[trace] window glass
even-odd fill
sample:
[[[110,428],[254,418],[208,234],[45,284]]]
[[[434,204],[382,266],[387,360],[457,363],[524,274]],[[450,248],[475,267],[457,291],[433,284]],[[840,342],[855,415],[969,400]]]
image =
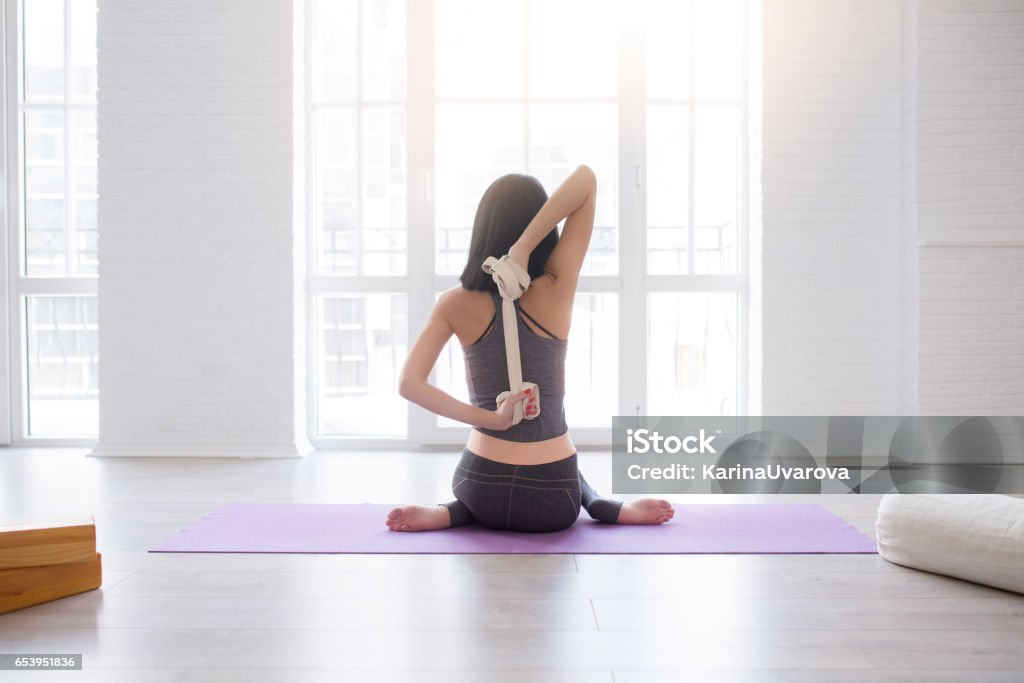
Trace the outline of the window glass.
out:
[[[618,7],[625,3],[617,3],[612,0],[545,0],[528,3],[529,21],[528,27],[529,59],[528,87],[529,95],[560,98],[580,96],[585,97],[614,97],[618,90]]]
[[[619,351],[618,338],[619,334],[618,295],[611,293],[577,293],[574,301],[572,323],[567,353],[565,410],[569,427],[610,427],[612,415],[618,414]]]
[[[690,41],[690,2],[677,0],[648,0],[640,6],[645,10],[644,20],[647,76],[646,80],[648,97],[655,99],[686,99],[689,95]]]
[[[699,0],[693,3],[694,41],[694,94],[699,99],[734,100],[738,97],[739,85],[739,48],[742,29],[739,19],[737,0]]]
[[[657,292],[648,294],[647,374],[648,388],[647,415],[735,415],[736,407],[738,334],[737,329],[738,301],[736,292]]]
[[[318,432],[324,435],[406,436],[407,431],[407,402],[397,392],[399,374],[407,353],[407,297],[403,294],[380,293],[363,295],[324,295],[318,301],[317,339],[318,375]]]
[[[522,173],[524,165],[523,135],[523,107],[519,105],[485,104],[478,105],[438,105],[436,113],[436,179],[435,183],[436,257],[435,270],[442,274],[459,274],[464,269],[476,210],[484,191],[499,177],[508,173]]]
[[[436,94],[440,97],[468,97],[472,98],[507,97],[510,93],[521,96],[524,91],[524,11],[522,2],[508,2],[504,0],[435,0],[435,74]]]
[[[65,89],[64,28],[64,0],[32,0],[22,3],[24,38],[23,50],[24,68],[24,93],[26,101],[43,102],[63,102]]]
[[[23,119],[24,124],[25,212],[24,216],[26,269],[30,276],[63,276],[67,269],[67,195],[65,158],[65,115],[62,109],[50,110],[26,110]]]
[[[598,181],[594,231],[584,265],[583,274],[614,274],[618,267],[618,119],[616,106],[612,104],[531,105],[528,119],[530,147],[527,172],[539,179],[550,196],[578,165],[585,163],[595,171]]]
[[[688,272],[687,258],[689,214],[689,108],[682,105],[653,105],[648,107],[647,120],[647,254],[648,271],[657,274],[684,274]]]
[[[695,195],[693,199],[695,216],[695,264],[697,273],[731,273],[737,270],[737,230],[739,165],[738,160],[739,121],[736,106],[704,106],[696,108],[695,133]]]
[[[31,436],[66,437],[86,436],[97,433],[98,417],[98,385],[97,300],[95,296],[27,296],[26,329],[28,404],[28,431]]]

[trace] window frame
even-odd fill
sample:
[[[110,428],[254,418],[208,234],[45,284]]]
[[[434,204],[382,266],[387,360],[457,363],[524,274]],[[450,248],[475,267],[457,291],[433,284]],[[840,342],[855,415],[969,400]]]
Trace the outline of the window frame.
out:
[[[65,202],[71,204],[72,187],[69,182],[71,158],[70,114],[75,111],[97,111],[97,102],[73,102],[70,97],[71,79],[71,0],[63,1],[64,41],[64,96],[59,103],[27,103],[24,98],[24,3],[29,0],[16,0],[5,4],[3,20],[3,68],[4,121],[5,205],[4,228],[6,232],[4,261],[8,291],[3,319],[8,331],[1,343],[5,345],[3,376],[6,381],[4,394],[9,402],[6,420],[0,427],[6,427],[6,443],[16,446],[93,446],[99,434],[61,437],[32,435],[29,431],[28,340],[27,306],[29,297],[38,295],[57,296],[97,296],[97,275],[57,276],[28,276],[25,254],[25,182],[24,113],[30,111],[60,111],[64,112]],[[71,235],[71,211],[65,210],[65,231]]]
[[[739,117],[737,211],[737,271],[733,274],[693,274],[695,230],[688,230],[689,274],[647,274],[647,236],[645,211],[646,123],[648,100],[645,86],[646,62],[643,28],[637,23],[625,22],[620,29],[618,110],[619,156],[618,274],[612,275],[583,275],[577,290],[582,293],[615,293],[619,300],[619,415],[644,414],[646,406],[647,362],[647,294],[657,292],[736,292],[737,306],[736,413],[744,414],[749,404],[748,385],[750,279],[749,250],[750,99],[749,94],[750,2],[739,0],[740,33],[738,113]],[[407,295],[410,346],[433,305],[435,293],[457,284],[457,276],[435,274],[435,213],[433,193],[435,106],[451,99],[434,96],[434,0],[407,2],[407,34],[406,118],[407,164],[407,268],[404,276],[330,276],[311,274],[309,278],[309,430],[311,441],[320,448],[425,447],[453,446],[464,442],[467,427],[438,427],[434,415],[410,403],[408,407],[408,432],[405,438],[322,435],[317,433],[318,374],[316,304],[319,294],[397,292]],[[308,264],[317,263],[316,240],[318,236],[313,139],[309,134],[306,143]],[[306,0],[306,129],[312,131],[312,4],[321,0]],[[571,432],[577,445],[608,447],[611,431],[609,427],[572,428]],[[693,98],[693,44],[690,40],[690,113],[696,105],[717,103]],[[694,183],[693,167],[695,152],[691,144],[689,154],[691,196]],[[495,98],[457,99],[468,104],[491,104]],[[689,139],[693,141],[693,115],[689,117]],[[693,204],[688,208],[693,226]]]

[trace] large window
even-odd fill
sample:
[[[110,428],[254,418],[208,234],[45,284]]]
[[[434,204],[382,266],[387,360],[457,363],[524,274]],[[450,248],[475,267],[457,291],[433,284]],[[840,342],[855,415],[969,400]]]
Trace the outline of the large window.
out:
[[[316,437],[391,437],[425,443],[458,442],[465,434],[459,425],[426,414],[397,397],[397,377],[408,347],[440,292],[454,285],[464,265],[476,206],[485,188],[500,175],[517,171],[537,176],[550,192],[581,162],[594,168],[600,181],[595,231],[576,299],[567,372],[566,416],[580,442],[605,439],[612,414],[734,414],[744,411],[746,295],[746,16],[744,0],[648,0],[634,4],[589,0],[416,0],[307,0],[308,178],[312,281]],[[434,381],[455,395],[465,399],[464,362],[455,339],[441,356]]]
[[[17,21],[8,25],[6,62],[17,69],[8,69],[8,137],[6,141],[12,174],[8,184],[8,225],[11,232],[11,316],[13,352],[12,383],[14,438],[95,436],[98,428],[96,278],[97,266],[96,0],[25,0],[15,4]]]
[[[407,407],[397,393],[398,373],[408,348],[409,275],[408,139],[406,2],[312,0],[306,11],[311,69],[307,68],[309,193],[311,264],[317,278],[312,292],[316,434],[329,435],[406,437],[409,433]]]

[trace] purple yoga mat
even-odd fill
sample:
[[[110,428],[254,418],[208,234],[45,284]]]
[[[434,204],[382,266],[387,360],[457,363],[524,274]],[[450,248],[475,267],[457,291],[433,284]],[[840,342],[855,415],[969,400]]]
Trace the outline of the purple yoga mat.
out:
[[[429,532],[391,532],[383,525],[387,511],[395,506],[375,504],[264,504],[234,503],[225,505],[154,548],[150,552],[426,554],[521,553],[638,554],[876,553],[875,542],[830,512],[815,504],[677,504],[675,519],[662,526],[609,525],[593,522],[584,515],[572,528],[554,533],[534,534],[490,530],[474,525]]]

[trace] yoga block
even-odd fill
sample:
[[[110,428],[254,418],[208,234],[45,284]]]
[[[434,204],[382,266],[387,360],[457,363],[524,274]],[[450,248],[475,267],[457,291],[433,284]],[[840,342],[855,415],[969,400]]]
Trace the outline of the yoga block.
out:
[[[0,570],[0,614],[99,588],[102,582],[101,554],[95,553],[92,559],[86,561],[66,563],[43,566]]]
[[[96,552],[96,533],[94,519],[90,516],[45,519],[12,525],[0,526],[0,570],[58,564],[92,561]]]

